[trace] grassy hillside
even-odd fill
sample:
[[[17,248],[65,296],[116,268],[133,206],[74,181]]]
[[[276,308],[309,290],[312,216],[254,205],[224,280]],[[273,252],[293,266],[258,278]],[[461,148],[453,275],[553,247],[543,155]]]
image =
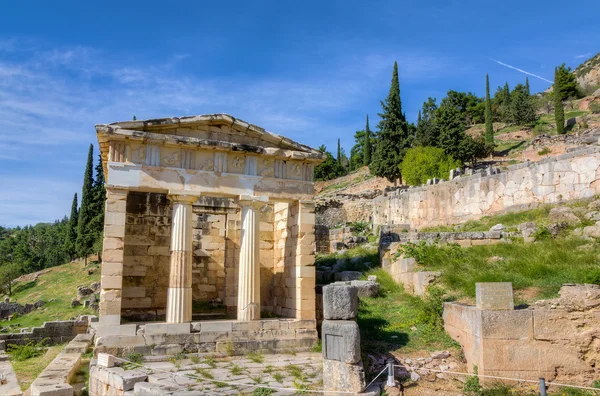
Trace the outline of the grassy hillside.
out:
[[[46,303],[44,306],[20,317],[7,321],[0,322],[0,327],[14,326],[10,332],[14,332],[17,328],[40,326],[46,321],[65,320],[84,314],[95,314],[94,310],[80,306],[72,308],[70,303],[77,295],[77,287],[81,285],[89,285],[100,280],[100,270],[98,264],[91,264],[84,268],[83,261],[77,261],[51,268],[47,272],[42,274],[35,280],[32,274],[21,277],[23,279],[15,285],[13,295],[9,298],[13,302],[17,302],[23,305],[27,303],[32,304],[41,299]],[[93,272],[90,276],[87,271]]]

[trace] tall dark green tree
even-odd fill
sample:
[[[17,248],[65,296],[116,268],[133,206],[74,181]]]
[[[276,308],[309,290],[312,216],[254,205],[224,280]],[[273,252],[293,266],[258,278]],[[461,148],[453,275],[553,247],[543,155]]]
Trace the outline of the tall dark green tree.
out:
[[[101,261],[101,255],[103,240],[104,210],[106,195],[104,174],[101,155],[98,155],[98,162],[95,168],[95,177],[92,190],[92,211],[93,215],[90,228],[94,235],[93,252],[97,253],[100,261]]]
[[[530,87],[528,79],[528,77],[526,77],[525,88],[527,95],[531,95],[530,91]]]
[[[321,145],[318,150],[321,152],[326,154],[326,158],[324,162],[315,167],[314,177],[316,181],[325,181],[333,179],[344,175],[344,169],[327,149],[324,145]]]
[[[558,83],[561,101],[569,99],[579,98],[581,95],[579,86],[577,82],[575,74],[572,72],[570,67],[566,67],[565,63],[564,63],[555,69],[555,79],[554,83]],[[557,90],[553,88],[553,93]]]
[[[78,221],[78,206],[77,193],[75,193],[74,196],[71,209],[71,213],[68,221],[67,226],[65,237],[64,246],[65,251],[68,255],[70,260],[73,260],[76,256],[77,251],[76,248],[77,233]]]
[[[92,253],[92,249],[95,239],[95,233],[93,229],[94,207],[93,187],[94,183],[93,178],[93,145],[90,144],[84,177],[82,191],[81,204],[78,219],[77,235],[76,246],[77,254],[85,259],[85,265],[87,265],[87,256]]]
[[[555,68],[553,91],[554,103],[555,119],[557,131],[558,134],[565,134],[564,125],[564,113],[562,92],[561,81],[560,75],[559,68]]]
[[[366,125],[365,132],[364,145],[363,152],[364,150],[363,160],[363,164],[364,166],[368,166],[371,162],[371,133],[369,125],[369,119],[367,114],[366,119]]]
[[[449,97],[445,97],[442,101],[436,115],[436,122],[439,132],[439,146],[443,149],[446,154],[451,156],[456,159],[464,160],[464,156],[461,152],[461,144],[465,137],[465,129],[466,125],[459,109],[454,105]]]
[[[391,86],[387,97],[385,101],[381,101],[382,111],[379,115],[381,119],[378,125],[378,131],[375,145],[375,149],[370,166],[371,173],[377,176],[386,177],[389,181],[396,182],[401,177],[400,166],[405,153],[411,144],[408,128],[402,109],[400,94],[400,87],[398,75],[398,67],[395,61],[393,71]]]
[[[485,139],[487,144],[493,145],[494,143],[493,120],[490,95],[489,76],[490,75],[486,74],[486,86],[485,109]]]
[[[527,87],[521,84],[517,84],[511,94],[511,118],[514,123],[521,125],[531,125],[537,120],[536,107],[533,99],[527,92]]]
[[[420,117],[416,126],[415,141],[415,145],[420,146],[438,146],[438,138],[437,127],[435,123],[435,118],[437,109],[436,98],[429,97],[427,101],[423,103],[422,109],[419,113]]]
[[[342,165],[342,158],[341,147],[340,140],[338,137],[337,146],[337,160],[338,164]]]

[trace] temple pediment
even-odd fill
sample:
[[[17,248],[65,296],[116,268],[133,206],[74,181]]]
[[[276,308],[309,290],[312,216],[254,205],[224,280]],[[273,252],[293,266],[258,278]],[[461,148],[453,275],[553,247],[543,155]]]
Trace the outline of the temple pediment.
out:
[[[283,157],[319,161],[323,158],[323,154],[312,148],[282,136],[269,132],[262,128],[225,114],[205,115],[130,121],[96,125],[96,129],[100,143],[112,140],[144,141],[162,145],[194,146],[200,148],[210,148],[227,151],[239,151]]]

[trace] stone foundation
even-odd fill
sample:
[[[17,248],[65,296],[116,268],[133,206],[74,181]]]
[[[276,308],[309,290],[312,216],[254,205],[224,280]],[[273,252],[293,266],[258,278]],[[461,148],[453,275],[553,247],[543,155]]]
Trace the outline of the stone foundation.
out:
[[[310,350],[317,344],[316,320],[277,319],[264,319],[252,321],[209,321],[173,324],[161,323],[148,323],[144,325],[130,324],[122,325],[112,331],[121,333],[108,335],[102,334],[103,328],[97,335],[95,353],[108,353],[120,356],[127,353],[136,352],[145,355],[169,355],[181,352],[191,353],[208,352],[231,354],[242,354],[252,351],[279,352],[288,350],[305,351]]]

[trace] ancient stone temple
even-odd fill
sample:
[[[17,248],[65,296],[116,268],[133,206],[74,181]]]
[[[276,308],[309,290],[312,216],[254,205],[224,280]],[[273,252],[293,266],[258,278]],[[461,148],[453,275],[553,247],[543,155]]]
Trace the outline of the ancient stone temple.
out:
[[[191,334],[185,340],[187,344],[252,341],[258,338],[266,343],[256,347],[276,346],[278,340],[311,340],[298,343],[307,345],[316,340],[315,309],[314,225],[313,180],[314,166],[324,159],[319,151],[224,114],[123,122],[96,126],[107,184],[99,321],[97,326],[98,346],[120,347],[118,336],[130,336],[128,345],[145,347],[174,342],[148,335]]]

